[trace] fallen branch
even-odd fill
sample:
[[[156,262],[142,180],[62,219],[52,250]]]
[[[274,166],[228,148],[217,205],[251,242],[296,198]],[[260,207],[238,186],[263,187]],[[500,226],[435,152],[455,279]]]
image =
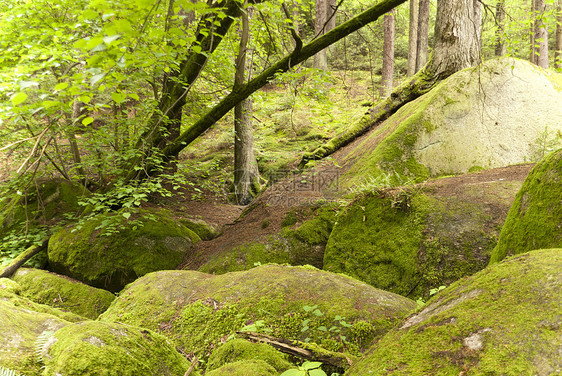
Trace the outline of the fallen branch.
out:
[[[322,348],[314,344],[305,343],[299,341],[273,337],[268,335],[252,332],[237,332],[237,335],[249,340],[265,343],[284,353],[303,359],[314,361],[318,361],[338,368],[344,370],[348,369],[353,363],[355,359],[351,359],[350,357],[338,352],[333,352]]]
[[[49,239],[45,239],[40,245],[34,245],[28,248],[16,257],[0,274],[0,278],[8,278],[12,276],[22,265],[34,256],[39,253],[47,249]]]
[[[193,371],[198,363],[199,362],[197,357],[195,357],[192,362],[189,368],[184,375],[185,376],[190,376]]]

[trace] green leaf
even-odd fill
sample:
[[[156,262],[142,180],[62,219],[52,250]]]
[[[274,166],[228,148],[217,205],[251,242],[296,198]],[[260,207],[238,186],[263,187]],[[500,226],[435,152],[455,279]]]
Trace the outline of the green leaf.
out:
[[[105,77],[105,73],[99,73],[101,74],[97,74],[91,77],[90,82],[90,83],[92,86],[96,84],[99,81]]]
[[[19,83],[20,87],[20,91],[21,90],[34,86],[39,86],[39,83],[35,81],[20,81]]]
[[[137,101],[141,100],[140,99],[139,96],[135,93],[131,93],[127,94],[130,95],[128,96],[136,100]]]
[[[14,106],[16,106],[26,101],[28,97],[28,96],[26,93],[22,92],[18,92],[13,96],[11,97],[11,101]]]
[[[70,85],[66,82],[62,82],[58,84],[53,88],[57,91],[60,91],[65,89]]]
[[[321,369],[312,369],[314,370],[310,370],[308,374],[310,375],[308,376],[327,376],[327,374]]]
[[[306,376],[306,372],[302,370],[298,369],[289,369],[282,373],[280,376]]]
[[[303,369],[308,370],[312,370],[318,368],[322,365],[322,362],[315,362],[305,361],[302,366]]]
[[[82,120],[82,124],[86,126],[92,123],[93,123],[94,119],[91,117],[87,117]]]
[[[129,212],[123,212],[122,215],[125,219],[129,219],[131,215],[131,213]]]
[[[322,316],[323,314],[319,309],[315,309],[313,312],[314,315],[318,316]]]
[[[119,104],[126,100],[127,95],[124,93],[117,92],[113,92],[112,94],[111,92],[111,97],[116,104]]]
[[[321,326],[317,328],[319,329],[318,330],[325,332],[327,331],[327,328],[325,326]]]
[[[116,35],[107,36],[103,38],[103,40],[105,43],[109,45],[112,42],[122,37],[121,36],[120,34],[114,34]]]

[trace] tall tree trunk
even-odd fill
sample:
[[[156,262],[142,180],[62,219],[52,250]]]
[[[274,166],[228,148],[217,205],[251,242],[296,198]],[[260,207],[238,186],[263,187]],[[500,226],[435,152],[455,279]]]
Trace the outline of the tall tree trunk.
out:
[[[234,191],[236,203],[240,205],[247,205],[257,193],[259,190],[259,173],[257,163],[254,152],[254,144],[252,122],[252,103],[251,99],[247,98],[236,104],[234,112],[235,134],[234,167]],[[238,56],[236,60],[236,70],[234,86],[234,91],[245,83],[245,76],[247,68],[247,56],[249,36],[250,35],[248,7],[241,17],[242,25],[240,33],[240,42]]]
[[[408,58],[407,75],[408,77],[413,76],[416,72],[417,45],[417,41],[418,13],[418,1],[414,0],[410,0],[409,17],[409,35]]]
[[[505,46],[505,0],[499,0],[496,4],[496,21],[497,25],[496,34],[496,39],[495,56],[504,56],[506,51]]]
[[[545,22],[545,18],[546,6],[545,0],[535,0],[535,10],[536,18],[535,16],[534,39],[536,48],[535,52],[536,58],[536,64],[541,67],[547,69],[549,64],[548,51],[548,31],[547,26]]]
[[[423,68],[426,64],[428,60],[428,42],[429,26],[430,4],[430,0],[420,0],[419,4],[418,27],[417,51],[416,56],[416,72]]]
[[[562,69],[562,0],[558,0],[556,7],[556,40],[554,48],[554,68],[558,69]]]
[[[316,0],[315,23],[315,34],[318,36],[324,35],[335,27],[335,0]],[[323,70],[328,70],[327,49],[324,49],[315,55],[313,64],[315,68]]]
[[[386,97],[392,91],[393,83],[394,66],[395,32],[395,24],[394,9],[386,14],[385,14],[383,23],[384,25],[383,58],[382,67],[382,73],[380,89],[380,97]]]
[[[473,0],[473,15],[474,27],[474,31],[476,34],[478,42],[479,50],[481,50],[482,42],[482,5],[481,0]]]
[[[373,108],[358,122],[350,126],[343,132],[315,150],[304,154],[298,166],[305,167],[308,161],[324,158],[352,141],[373,127],[386,119],[407,103],[430,91],[437,83],[458,71],[477,64],[480,57],[479,44],[476,33],[474,32],[475,22],[474,5],[473,0],[437,0],[437,15],[435,27],[435,46],[432,60],[410,80],[395,89],[390,96],[380,102]]]

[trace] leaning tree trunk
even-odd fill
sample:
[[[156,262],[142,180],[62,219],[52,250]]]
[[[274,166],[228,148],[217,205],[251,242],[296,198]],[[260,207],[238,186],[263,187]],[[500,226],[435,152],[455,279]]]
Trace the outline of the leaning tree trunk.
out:
[[[384,26],[383,60],[382,65],[382,73],[380,89],[380,97],[386,97],[392,91],[394,70],[395,28],[394,10],[385,14],[383,22]]]
[[[248,98],[235,105],[235,135],[234,166],[234,191],[236,203],[240,205],[247,205],[258,192],[260,188],[259,179],[259,172],[254,152],[254,144],[252,124],[252,100]],[[236,70],[234,86],[235,90],[244,84],[247,67],[247,60],[248,42],[250,34],[248,8],[241,17],[242,25],[240,37],[239,53],[236,62]]]
[[[387,118],[405,104],[430,91],[437,83],[458,71],[477,64],[480,58],[479,44],[476,31],[474,5],[473,0],[438,0],[435,30],[435,46],[432,60],[419,72],[409,80],[394,90],[389,97],[379,103],[373,108],[357,123],[350,127],[344,132],[312,152],[304,154],[298,167],[305,167],[308,161],[321,159],[333,153]]]

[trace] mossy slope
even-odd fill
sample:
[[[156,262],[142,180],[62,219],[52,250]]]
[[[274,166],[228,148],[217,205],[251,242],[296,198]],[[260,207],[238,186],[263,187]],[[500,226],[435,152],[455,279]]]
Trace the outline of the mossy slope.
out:
[[[348,277],[325,272],[312,268],[271,265],[265,265],[243,272],[236,272],[215,276],[193,271],[164,271],[149,274],[129,285],[99,319],[106,321],[118,321],[160,331],[186,351],[194,351],[201,359],[206,359],[221,340],[247,325],[252,325],[251,330],[258,331],[268,330],[271,335],[289,339],[310,340],[332,351],[347,351],[357,354],[391,328],[416,305],[413,301],[394,294],[378,290]]]
[[[221,274],[229,272],[247,270],[261,264],[274,263],[296,265],[311,265],[322,269],[325,247],[336,219],[337,208],[333,203],[325,205],[312,205],[293,208],[287,215],[282,224],[283,228],[278,234],[272,235],[266,239],[237,246],[214,257],[202,266],[199,270],[206,273]]]
[[[487,265],[506,213],[521,182],[504,180],[479,184],[477,190],[471,185],[457,185],[453,192],[434,190],[422,187],[401,188],[363,195],[341,212],[328,242],[324,256],[324,270],[345,273],[379,288],[409,297],[428,297],[431,289],[450,284],[458,279],[481,270]],[[482,200],[483,191],[486,195],[486,200]]]
[[[431,375],[442,376],[475,375],[559,375],[562,368],[560,353],[562,346],[562,273],[562,248],[529,252],[489,267],[471,277],[458,281],[431,300],[427,306],[411,317],[400,327],[391,331],[369,351],[368,355],[347,371],[346,376],[404,375],[419,376]]]
[[[104,288],[111,291],[119,291],[128,283],[147,273],[158,270],[173,269],[185,259],[191,255],[193,243],[200,240],[195,233],[175,221],[164,212],[140,210],[127,219],[117,213],[99,215],[78,226],[64,228],[53,235],[49,241],[48,256],[50,269],[58,273],[69,276],[96,287]],[[105,229],[98,228],[105,224]]]
[[[189,366],[189,362],[181,355],[175,349],[165,337],[151,331],[122,324],[89,321],[68,326],[56,332],[52,339],[45,344],[42,351],[45,368],[41,376],[78,376],[85,375],[132,376],[146,375],[163,376],[174,376],[183,375]]]
[[[498,243],[492,254],[491,262],[498,262],[507,256],[521,253],[540,248],[562,247],[562,231],[561,227],[562,219],[562,149],[551,154],[533,168],[516,197],[503,226]]]
[[[13,277],[22,287],[21,295],[35,302],[48,305],[65,311],[69,311],[81,316],[91,319],[95,319],[109,307],[109,306],[116,296],[106,290],[95,288],[75,280],[46,271],[37,269],[19,269]]]
[[[287,369],[292,367],[292,364],[288,362],[285,355],[266,344],[260,343],[254,343],[241,339],[235,339],[225,343],[212,353],[207,364],[207,372],[217,369],[227,364],[243,360],[260,360],[265,362],[274,368],[278,372],[282,372]]]

